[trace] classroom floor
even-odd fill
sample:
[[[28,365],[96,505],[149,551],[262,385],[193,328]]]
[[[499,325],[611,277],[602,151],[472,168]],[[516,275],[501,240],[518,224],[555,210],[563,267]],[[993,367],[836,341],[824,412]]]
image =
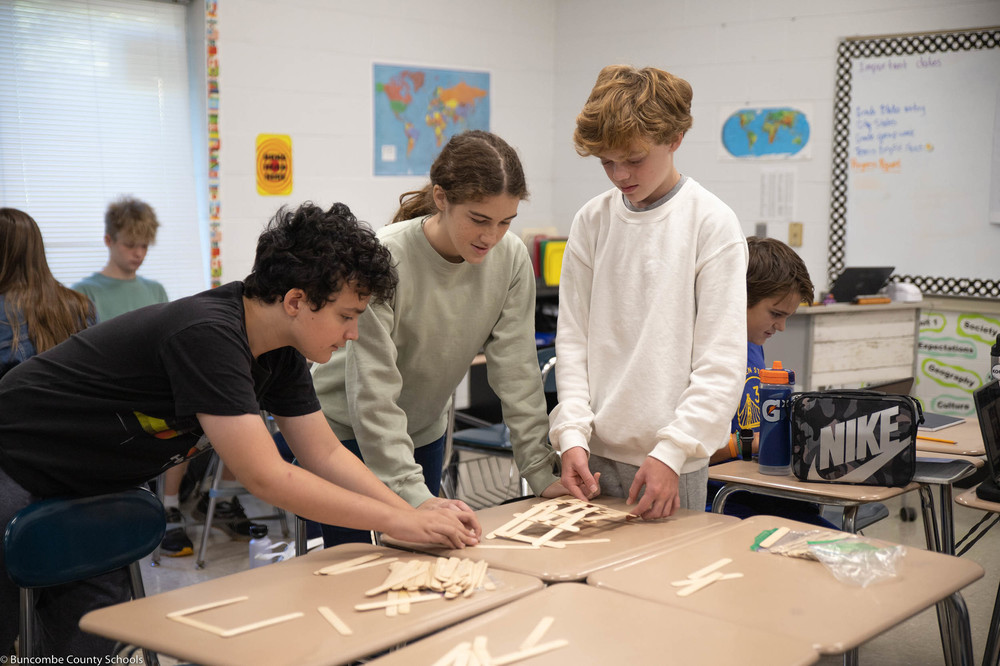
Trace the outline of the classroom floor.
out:
[[[872,666],[934,666],[944,663],[935,610],[931,608],[867,643],[860,648],[860,663]],[[162,558],[160,566],[143,568],[147,595],[196,583],[243,570],[248,567],[248,546],[246,542],[230,540],[221,530],[213,529],[207,549],[205,567],[199,571],[195,566],[195,557]],[[978,664],[982,659],[987,631],[1000,578],[1000,526],[977,542],[965,556],[981,564],[987,572],[984,577],[962,591],[970,616],[975,659]],[[905,505],[919,510],[919,499],[915,493],[886,502],[890,516],[865,530],[867,536],[880,538],[918,548],[924,545],[923,525],[919,517],[914,522],[904,522],[899,518],[900,508]],[[956,539],[960,539],[984,514],[960,505],[954,505]],[[250,516],[271,513],[271,508],[245,495],[242,500]],[[278,520],[266,520],[272,540],[283,540]],[[825,666],[844,663],[839,655],[823,657],[818,663]],[[197,552],[201,531],[200,527],[190,527],[188,531]],[[177,661],[161,656],[162,666],[174,666]],[[190,516],[190,506],[185,505],[185,515]],[[321,541],[317,540],[309,545],[321,545]],[[291,531],[286,541],[292,542]],[[290,521],[289,530],[295,529]]]

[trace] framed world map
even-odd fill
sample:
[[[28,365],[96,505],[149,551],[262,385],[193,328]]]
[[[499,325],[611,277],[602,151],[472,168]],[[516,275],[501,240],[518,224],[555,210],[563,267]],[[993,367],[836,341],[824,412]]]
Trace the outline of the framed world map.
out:
[[[374,175],[428,175],[431,164],[451,135],[470,129],[490,130],[490,74],[485,72],[375,63],[373,67]]]

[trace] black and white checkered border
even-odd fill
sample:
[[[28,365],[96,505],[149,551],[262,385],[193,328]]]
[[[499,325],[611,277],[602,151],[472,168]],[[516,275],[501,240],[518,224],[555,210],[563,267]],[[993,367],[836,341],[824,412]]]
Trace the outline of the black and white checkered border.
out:
[[[845,254],[851,94],[851,58],[910,55],[921,53],[957,51],[1000,47],[1000,29],[988,29],[918,35],[906,35],[865,39],[844,39],[839,44],[837,62],[837,85],[834,102],[834,126],[831,195],[831,214],[828,244],[828,279],[831,284],[845,267]],[[918,286],[922,293],[991,297],[1000,297],[1000,282],[992,280],[927,276],[894,275],[891,281],[912,283]]]

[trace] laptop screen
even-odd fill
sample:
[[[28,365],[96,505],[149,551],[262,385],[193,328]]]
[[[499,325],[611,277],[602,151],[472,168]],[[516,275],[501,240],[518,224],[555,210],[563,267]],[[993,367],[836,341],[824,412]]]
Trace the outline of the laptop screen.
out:
[[[829,292],[837,303],[849,303],[859,296],[874,295],[880,291],[892,274],[894,267],[847,267],[834,281]]]
[[[991,478],[1000,485],[1000,381],[994,380],[989,383],[975,390],[973,394],[979,421]]]
[[[873,383],[862,387],[866,390],[879,391],[887,394],[898,395],[910,395],[914,381],[914,376],[900,379]]]

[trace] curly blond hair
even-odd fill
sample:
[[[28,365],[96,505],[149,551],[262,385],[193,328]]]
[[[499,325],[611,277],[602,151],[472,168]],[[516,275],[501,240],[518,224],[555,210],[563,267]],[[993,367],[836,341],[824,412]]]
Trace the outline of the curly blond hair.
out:
[[[626,150],[636,142],[657,145],[674,143],[692,127],[691,104],[693,92],[688,82],[663,70],[650,67],[640,69],[629,65],[611,65],[602,69],[583,109],[577,118],[573,139],[577,151],[581,156],[597,155],[611,151]]]

